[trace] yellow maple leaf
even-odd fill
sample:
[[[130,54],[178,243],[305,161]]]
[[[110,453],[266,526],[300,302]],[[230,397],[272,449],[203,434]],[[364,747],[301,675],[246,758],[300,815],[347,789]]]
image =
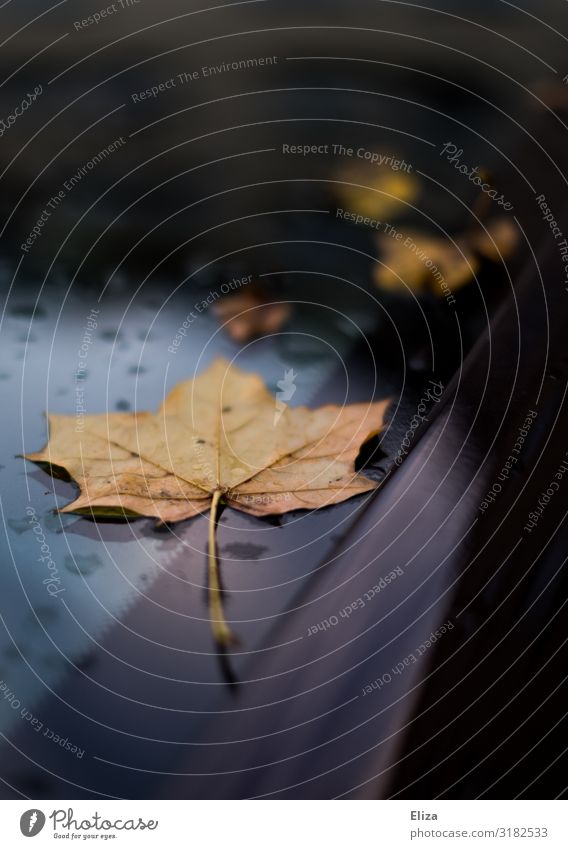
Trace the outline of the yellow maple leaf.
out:
[[[209,510],[209,601],[214,637],[223,646],[234,641],[223,611],[216,550],[215,528],[221,504],[257,516],[280,514],[297,509],[316,509],[374,489],[378,484],[355,471],[354,464],[362,444],[381,430],[388,400],[339,407],[332,404],[315,409],[287,407],[285,398],[272,396],[258,375],[245,372],[223,359],[218,359],[196,378],[177,384],[156,413],[110,413],[84,416],[79,426],[75,416],[49,415],[49,441],[42,451],[25,455],[27,459],[46,466],[54,473],[63,468],[78,484],[81,494],[61,511],[101,517],[130,516],[154,517],[163,522],[178,522]]]

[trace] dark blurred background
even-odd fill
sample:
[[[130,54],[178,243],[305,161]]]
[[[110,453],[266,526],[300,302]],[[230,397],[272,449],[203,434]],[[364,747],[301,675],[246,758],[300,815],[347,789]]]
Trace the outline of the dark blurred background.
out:
[[[565,3],[441,2],[255,0],[202,8],[196,2],[11,2],[0,6],[0,154],[1,160],[0,231],[2,454],[0,472],[4,533],[0,579],[0,676],[25,708],[85,750],[78,760],[38,735],[4,699],[0,704],[3,794],[12,797],[255,795],[259,787],[202,780],[211,746],[220,772],[238,770],[257,756],[240,743],[237,765],[218,741],[248,738],[233,680],[245,679],[285,641],[299,642],[290,666],[312,663],[300,611],[320,599],[318,583],[343,540],[385,502],[347,502],[312,516],[292,515],[272,524],[227,512],[219,526],[229,615],[242,638],[242,649],[220,663],[209,633],[205,589],[205,519],[158,532],[150,522],[101,524],[53,513],[75,492],[72,484],[53,480],[15,455],[40,448],[46,438],[45,411],[74,414],[79,350],[93,309],[97,324],[82,378],[88,412],[156,408],[164,392],[221,353],[262,376],[273,391],[288,367],[298,372],[298,405],[393,397],[388,430],[371,461],[378,478],[387,474],[429,380],[458,387],[470,352],[497,340],[491,322],[504,311],[514,318],[523,286],[535,294],[518,324],[511,319],[501,360],[482,359],[488,371],[501,366],[484,432],[471,439],[468,429],[479,411],[469,388],[453,431],[451,415],[435,471],[425,462],[414,469],[413,519],[435,495],[434,523],[459,501],[458,489],[436,490],[437,472],[461,467],[472,516],[494,471],[485,453],[501,426],[494,410],[514,396],[521,412],[537,402],[526,372],[505,357],[528,343],[547,369],[548,322],[564,318],[560,307],[550,316],[548,290],[563,288],[557,244],[535,198],[542,194],[560,222],[566,194],[567,43]],[[338,206],[395,228],[465,252],[474,265],[454,287],[455,305],[425,283],[386,287],[377,280],[377,260],[388,261],[376,229],[337,218]],[[376,631],[362,639],[367,681],[406,655],[395,635],[413,627],[410,646],[441,621],[461,566],[440,576],[436,569],[470,521],[465,516],[396,590],[405,604],[392,627],[393,647],[376,659]],[[180,324],[198,301],[234,278],[252,275],[257,305],[283,300],[290,308],[275,330],[234,338],[211,309],[202,314],[176,354],[168,350]],[[296,776],[270,772],[271,790],[304,781],[297,795],[388,794],[396,785],[357,787],[379,768],[339,767],[365,746],[350,742],[347,718],[344,740],[319,760],[305,756]],[[464,164],[477,167],[513,207],[497,256],[465,247],[503,211],[440,154],[445,143],[455,145]],[[39,578],[26,507],[34,505],[66,584],[65,605],[53,604]],[[409,563],[427,540],[426,529],[406,531],[390,518],[372,544],[382,554],[403,534]],[[350,677],[306,711],[313,721],[353,698],[361,682]],[[287,757],[271,734],[295,722],[286,705],[259,721],[274,760]],[[395,157],[411,166],[407,172],[332,153],[333,144]],[[413,695],[366,739],[376,746],[414,714]],[[378,566],[362,556],[348,559],[347,582],[369,570],[368,585],[394,565]],[[359,662],[344,648],[338,662],[323,663],[327,685]],[[283,153],[283,145],[327,145],[329,151],[305,155]],[[311,618],[338,610],[343,578],[334,580],[330,603]],[[458,792],[474,795],[492,783],[484,772]],[[313,772],[337,769],[327,784],[305,787]],[[399,788],[434,763],[412,760],[412,776],[401,773]],[[373,621],[396,605],[387,595]],[[518,526],[502,534],[507,543],[518,540]],[[461,259],[450,252],[446,277]],[[21,117],[9,119],[34,90]],[[317,741],[334,739],[327,724]],[[39,236],[30,237],[46,209]],[[465,771],[458,762],[451,780]]]

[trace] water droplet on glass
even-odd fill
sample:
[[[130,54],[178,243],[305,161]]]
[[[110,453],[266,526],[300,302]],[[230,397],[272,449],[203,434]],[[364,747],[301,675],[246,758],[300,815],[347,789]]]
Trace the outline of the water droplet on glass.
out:
[[[91,555],[68,555],[65,557],[64,564],[67,570],[73,573],[85,576],[91,575],[104,565],[101,559],[96,553]]]
[[[114,328],[110,328],[100,332],[100,338],[105,341],[110,342],[118,341],[122,338],[122,334],[120,330]]]
[[[18,318],[27,318],[42,319],[46,317],[46,311],[40,306],[36,306],[33,304],[28,305],[26,304],[21,304],[10,307],[9,314]]]
[[[13,662],[17,662],[22,661],[21,650],[16,646],[10,645],[3,650],[3,654],[9,661]]]
[[[26,518],[19,519],[9,519],[7,523],[9,527],[19,535],[20,535],[31,529],[29,518]]]
[[[237,543],[239,542],[226,545],[222,548],[222,553],[228,555],[237,560],[250,561],[260,559],[264,553],[268,551],[268,547],[260,545],[256,545],[251,543]]]
[[[42,625],[46,626],[55,622],[58,620],[58,608],[51,606],[43,605],[39,605],[33,608],[33,614],[30,615],[29,619],[32,625],[38,626],[38,620]]]

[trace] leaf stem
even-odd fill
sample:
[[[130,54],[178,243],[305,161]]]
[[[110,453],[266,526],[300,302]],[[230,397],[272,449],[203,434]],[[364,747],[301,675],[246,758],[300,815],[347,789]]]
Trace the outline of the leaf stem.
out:
[[[216,489],[213,494],[209,519],[208,569],[209,609],[212,629],[215,640],[221,647],[226,647],[236,642],[235,636],[229,627],[226,621],[223,608],[216,543],[216,531],[220,501],[223,494],[222,490]]]

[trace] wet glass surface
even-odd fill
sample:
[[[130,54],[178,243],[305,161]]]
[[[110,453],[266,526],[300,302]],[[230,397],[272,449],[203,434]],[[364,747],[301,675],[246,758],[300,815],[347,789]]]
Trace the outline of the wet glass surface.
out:
[[[362,321],[370,331],[364,296],[324,316],[302,315],[290,325],[295,341],[284,333],[256,343],[242,353],[219,332],[214,317],[203,314],[174,356],[167,349],[194,297],[181,288],[156,310],[156,295],[134,301],[113,293],[110,310],[87,291],[69,290],[66,279],[48,285],[36,302],[36,286],[21,287],[10,298],[2,330],[5,352],[0,386],[3,414],[2,516],[4,525],[0,587],[3,623],[0,639],[0,677],[17,696],[22,708],[16,710],[5,700],[0,703],[0,732],[23,743],[30,756],[46,742],[21,712],[26,711],[49,729],[65,726],[65,735],[81,752],[93,747],[98,725],[80,720],[85,712],[127,736],[136,710],[136,738],[177,739],[173,730],[155,728],[151,708],[177,712],[191,704],[190,713],[206,712],[219,687],[227,687],[256,652],[270,651],[275,643],[269,636],[276,620],[291,606],[303,583],[312,577],[364,507],[365,499],[356,499],[309,516],[296,512],[274,520],[260,520],[228,509],[221,518],[218,531],[227,614],[242,642],[227,666],[219,662],[210,631],[206,589],[206,517],[159,529],[153,521],[100,522],[54,512],[74,498],[75,484],[54,478],[16,455],[38,449],[47,439],[46,411],[77,416],[104,411],[153,409],[176,381],[186,378],[220,354],[235,359],[242,368],[259,371],[273,392],[288,367],[298,374],[294,404],[321,404],[323,387],[328,385],[326,401],[339,401],[366,393],[342,366],[354,349],[354,330]],[[120,654],[109,663],[105,641],[112,628],[119,634]],[[381,398],[396,379],[392,368],[375,394]],[[183,735],[199,739],[199,723],[191,731],[183,720]],[[127,672],[128,691],[123,690],[120,668]],[[48,746],[41,758],[59,754]]]

